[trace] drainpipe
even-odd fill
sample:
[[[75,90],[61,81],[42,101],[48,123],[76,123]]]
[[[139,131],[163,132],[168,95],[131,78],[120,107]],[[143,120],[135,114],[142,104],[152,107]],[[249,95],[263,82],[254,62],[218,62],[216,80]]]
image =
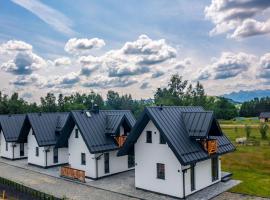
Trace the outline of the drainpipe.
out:
[[[16,144],[14,143],[12,143],[12,158],[13,160],[15,156],[14,155],[14,149],[16,146]]]
[[[183,199],[185,199],[186,198],[185,193],[185,174],[187,171],[187,169],[183,169],[185,170],[182,170],[182,176],[183,190]]]
[[[47,168],[47,154],[50,150],[49,151],[50,147],[49,146],[46,150],[45,148],[45,168]]]
[[[96,173],[96,177],[98,180],[98,161],[100,158],[104,153],[100,154],[99,156],[95,157],[94,156],[95,161]]]

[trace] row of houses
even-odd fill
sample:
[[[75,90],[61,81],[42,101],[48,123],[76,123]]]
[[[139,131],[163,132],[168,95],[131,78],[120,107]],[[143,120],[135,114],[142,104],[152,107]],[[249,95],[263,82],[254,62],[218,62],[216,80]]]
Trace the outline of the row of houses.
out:
[[[137,121],[129,110],[99,110],[96,105],[93,110],[82,110],[63,113],[36,113],[13,115],[0,115],[0,122],[1,133],[0,138],[0,153],[1,157],[13,160],[20,159],[27,159],[29,164],[45,168],[68,164],[70,168],[82,170],[87,178],[95,179],[130,170],[135,168],[135,184],[137,188],[181,198],[221,181],[221,168],[220,155],[236,150],[235,148],[221,130],[217,121],[214,117],[212,112],[206,111],[200,107],[171,107],[161,106],[147,107]]]

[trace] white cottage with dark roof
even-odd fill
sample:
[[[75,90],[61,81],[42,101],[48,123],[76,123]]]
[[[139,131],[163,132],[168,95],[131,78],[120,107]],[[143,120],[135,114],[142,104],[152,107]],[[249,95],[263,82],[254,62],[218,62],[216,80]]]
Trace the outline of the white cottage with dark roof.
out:
[[[204,188],[221,181],[221,164],[220,157],[221,155],[235,150],[235,148],[226,136],[222,132],[217,121],[214,117],[212,112],[206,111],[200,107],[147,107],[144,111],[132,130],[123,147],[117,155],[122,155],[135,154],[135,184],[136,188],[147,190],[180,198],[184,198],[189,195]]]
[[[69,161],[70,168],[83,171],[87,178],[96,179],[117,173],[129,170],[134,168],[134,155],[117,157],[118,152],[135,123],[135,119],[130,111],[120,110],[100,110],[96,107],[93,111],[86,110],[82,111],[70,111],[75,124],[74,128],[71,134],[64,135],[61,138],[62,144],[58,146],[64,147],[68,143]]]
[[[25,114],[10,114],[8,115],[1,115],[0,118],[0,155],[1,157],[13,160],[27,158],[27,139],[25,138],[20,137],[20,135],[29,133],[30,127]]]
[[[69,134],[72,130],[74,126],[72,119],[71,121],[70,113],[31,113],[27,115],[31,128],[29,134],[24,134],[20,137],[27,138],[28,144],[28,163],[33,165],[38,166],[45,168],[66,164],[68,163],[68,150],[66,147],[62,148],[57,148],[56,145],[61,142],[60,138],[62,134]]]

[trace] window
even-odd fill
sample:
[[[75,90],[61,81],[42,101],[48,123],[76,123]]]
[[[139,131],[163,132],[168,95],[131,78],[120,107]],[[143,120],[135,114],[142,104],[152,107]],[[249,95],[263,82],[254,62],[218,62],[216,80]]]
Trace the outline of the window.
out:
[[[8,151],[8,142],[6,142],[6,151]]]
[[[20,143],[20,156],[24,156],[24,143]]]
[[[160,179],[165,179],[165,164],[157,163],[157,178]]]
[[[39,147],[36,147],[35,151],[36,149],[35,154],[37,158],[39,155]]]
[[[104,156],[104,170],[105,174],[110,172],[109,165],[109,153],[105,153]]]
[[[86,165],[86,157],[85,153],[81,153],[81,165]]]
[[[147,131],[146,134],[146,143],[152,143],[152,131]]]
[[[191,191],[194,191],[196,187],[195,186],[195,165],[192,165],[190,169],[190,177],[191,187]]]
[[[218,180],[219,176],[219,162],[218,157],[215,157],[211,159],[212,173],[212,180],[213,182],[217,180]]]
[[[161,134],[159,134],[160,136],[160,144],[166,144],[166,142],[164,138]]]
[[[128,168],[134,167],[135,165],[135,159],[134,155],[128,155]]]
[[[79,130],[77,129],[75,129],[75,138],[79,138],[78,137]]]
[[[53,151],[53,161],[54,163],[58,163],[58,148],[54,148]]]

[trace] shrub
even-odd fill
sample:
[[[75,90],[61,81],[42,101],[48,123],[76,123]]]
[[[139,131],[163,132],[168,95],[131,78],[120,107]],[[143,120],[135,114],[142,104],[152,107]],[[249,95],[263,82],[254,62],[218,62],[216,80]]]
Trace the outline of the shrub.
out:
[[[267,137],[267,133],[269,126],[265,123],[261,123],[259,127],[259,129],[261,136],[262,139],[266,139]]]

